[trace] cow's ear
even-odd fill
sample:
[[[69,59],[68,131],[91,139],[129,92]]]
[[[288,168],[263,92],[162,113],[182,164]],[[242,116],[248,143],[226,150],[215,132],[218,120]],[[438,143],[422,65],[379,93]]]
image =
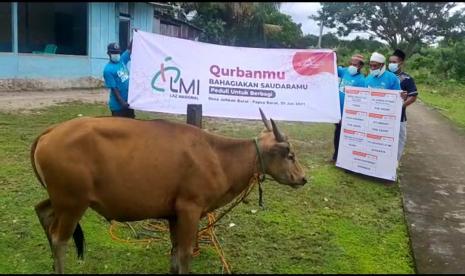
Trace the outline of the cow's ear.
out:
[[[278,142],[280,143],[276,143],[272,146],[271,151],[272,152],[282,157],[289,155],[290,151],[290,147],[289,143],[285,142]]]

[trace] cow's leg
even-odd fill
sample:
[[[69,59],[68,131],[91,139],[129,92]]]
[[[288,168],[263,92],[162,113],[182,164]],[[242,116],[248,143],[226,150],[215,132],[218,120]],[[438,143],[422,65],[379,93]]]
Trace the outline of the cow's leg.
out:
[[[171,265],[170,272],[174,274],[178,272],[179,268],[179,266],[176,254],[177,247],[176,232],[176,224],[177,218],[173,217],[169,219],[169,221],[170,237],[172,246],[171,253]]]
[[[197,236],[199,222],[201,214],[201,208],[193,204],[183,204],[182,207],[177,209],[177,215],[176,234],[177,244],[176,257],[178,261],[179,268],[178,269],[178,273],[183,274],[188,274],[190,271],[190,263],[192,258],[193,250]]]
[[[55,216],[50,229],[50,232],[52,244],[52,249],[54,257],[54,264],[55,272],[60,274],[64,273],[64,261],[66,252],[67,244],[69,240],[72,236],[77,225],[86,208],[75,209],[66,211],[62,210],[59,212],[55,209]]]
[[[53,210],[52,208],[50,199],[48,199],[41,202],[35,206],[35,210],[41,224],[44,230],[48,240],[50,247],[51,250],[53,250],[52,246],[51,239],[49,232],[50,226],[52,222],[54,217]]]

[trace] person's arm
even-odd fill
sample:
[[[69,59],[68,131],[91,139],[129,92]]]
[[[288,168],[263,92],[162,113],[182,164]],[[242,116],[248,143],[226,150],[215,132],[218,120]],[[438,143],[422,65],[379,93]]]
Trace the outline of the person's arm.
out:
[[[415,102],[417,97],[416,95],[414,96],[408,96],[406,100],[404,101],[403,106],[406,107]]]
[[[130,55],[130,51],[128,47],[128,50],[124,51],[121,55],[121,61],[124,65],[128,65],[127,64],[131,59]]]
[[[130,55],[132,52],[132,47],[133,39],[132,37],[128,46],[128,49]],[[139,30],[136,28],[132,29],[135,31],[133,32],[137,32]]]
[[[409,79],[404,80],[405,84],[406,94],[406,99],[404,99],[404,101],[403,106],[406,107],[415,102],[418,94],[416,86],[414,81],[412,77],[408,78]]]
[[[128,65],[126,64],[131,60],[132,44],[132,40],[133,42],[132,38],[127,48],[127,50],[122,53],[121,57],[121,61],[124,65]]]
[[[128,46],[128,47],[127,51],[128,49],[129,54],[131,54],[132,50],[132,46],[133,40],[132,38]]]
[[[127,65],[127,63],[131,60],[132,48],[133,40],[132,37],[126,51],[123,52],[121,56],[121,60],[123,64]],[[134,29],[135,32],[137,32],[137,29]]]
[[[122,98],[119,89],[115,87],[114,87],[112,88],[111,89],[112,93],[114,94],[118,102],[122,107],[123,109],[127,109],[129,108],[129,104]]]
[[[404,102],[407,98],[407,91],[402,91],[401,93],[401,97]]]
[[[129,54],[130,56],[132,52],[132,46],[133,40],[132,38],[128,46],[127,50]]]
[[[337,69],[337,73],[339,78],[342,78],[344,75],[346,68],[342,67],[343,66],[338,66]]]

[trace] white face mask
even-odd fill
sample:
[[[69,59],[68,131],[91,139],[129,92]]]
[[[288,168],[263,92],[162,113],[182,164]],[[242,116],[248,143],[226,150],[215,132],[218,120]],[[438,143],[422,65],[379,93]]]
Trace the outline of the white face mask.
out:
[[[370,68],[370,74],[376,77],[377,76],[380,74],[381,70],[380,69],[372,70]]]
[[[375,70],[371,70],[370,68],[370,74],[376,77],[377,77],[381,75],[385,72],[385,65],[384,65],[380,68]]]
[[[120,54],[110,54],[110,59],[111,61],[116,63],[120,61]]]
[[[357,74],[358,70],[357,67],[356,67],[352,65],[351,64],[348,68],[348,70],[349,74],[353,76],[353,75]]]
[[[389,71],[390,71],[394,73],[398,71],[399,67],[397,63],[389,63],[388,67]]]

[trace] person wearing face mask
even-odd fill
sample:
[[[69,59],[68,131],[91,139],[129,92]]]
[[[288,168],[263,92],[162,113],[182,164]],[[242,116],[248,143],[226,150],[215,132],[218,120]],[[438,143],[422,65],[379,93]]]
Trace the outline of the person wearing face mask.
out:
[[[352,56],[348,67],[338,67],[338,77],[341,79],[339,85],[339,91],[340,105],[341,115],[343,112],[344,103],[345,95],[345,86],[366,87],[365,80],[365,76],[360,72],[364,64],[364,58],[361,54],[357,54]],[[341,120],[339,123],[335,124],[335,129],[333,141],[334,147],[334,152],[332,157],[331,162],[335,162],[337,158],[341,127]]]
[[[374,88],[386,89],[397,90],[401,90],[400,84],[399,80],[395,74],[387,70],[386,69],[385,61],[386,61],[385,57],[379,53],[375,52],[371,55],[369,64],[370,66],[370,74],[366,78],[366,83],[367,87]]]
[[[398,77],[393,73],[386,69],[385,61],[385,57],[381,54],[374,52],[370,59],[370,73],[366,80],[367,87],[372,88],[386,89],[395,90],[401,90],[400,82]]]
[[[109,103],[109,107],[113,116],[120,117],[135,118],[134,110],[129,108],[128,102],[127,104],[129,83],[129,73],[127,65],[130,59],[132,44],[132,39],[127,49],[122,55],[119,45],[114,42],[107,45],[107,53],[109,57],[109,63],[105,66],[103,74],[106,87],[110,89]]]
[[[389,59],[389,63],[388,67],[389,71],[394,72],[399,79],[402,92],[401,96],[404,101],[402,108],[402,111],[400,127],[398,154],[397,158],[399,162],[402,155],[406,140],[407,136],[407,126],[406,107],[413,103],[416,99],[418,94],[416,86],[413,78],[402,70],[405,58],[405,53],[397,48]]]

